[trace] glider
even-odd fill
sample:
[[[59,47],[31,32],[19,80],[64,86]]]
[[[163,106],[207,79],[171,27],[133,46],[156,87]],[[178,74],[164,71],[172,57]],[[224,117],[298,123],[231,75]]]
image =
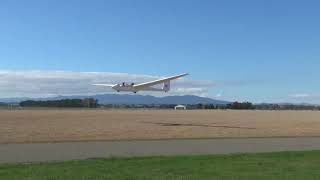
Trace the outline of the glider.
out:
[[[183,73],[185,74],[182,74],[165,78],[160,79],[148,82],[142,83],[137,84],[133,83],[128,84],[124,82],[120,84],[94,84],[92,85],[101,86],[110,87],[116,91],[119,92],[124,91],[128,92],[132,92],[136,93],[139,91],[155,91],[168,92],[170,89],[170,81],[173,80],[177,79],[184,76],[188,75],[188,73]],[[151,87],[159,84],[162,84],[163,82],[163,87],[161,88],[159,88]]]

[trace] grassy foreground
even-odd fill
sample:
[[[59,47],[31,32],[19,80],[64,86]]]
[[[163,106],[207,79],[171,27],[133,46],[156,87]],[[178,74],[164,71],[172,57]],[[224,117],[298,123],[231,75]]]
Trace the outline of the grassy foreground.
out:
[[[290,152],[251,154],[223,155],[191,156],[163,157],[122,158],[100,159],[60,162],[42,163],[11,165],[0,165],[0,179],[26,179],[30,180],[57,179],[72,179],[77,180],[86,179],[90,179],[94,180],[99,179],[154,179],[158,180],[167,179],[212,179],[225,180],[223,179],[240,180],[259,180],[282,180],[286,179],[291,180],[315,180],[320,179],[320,151],[311,151],[307,152]]]

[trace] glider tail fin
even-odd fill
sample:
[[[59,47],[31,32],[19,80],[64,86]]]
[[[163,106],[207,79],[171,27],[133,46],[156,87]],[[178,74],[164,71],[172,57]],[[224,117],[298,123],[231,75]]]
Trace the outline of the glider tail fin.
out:
[[[163,90],[166,92],[170,90],[170,81],[166,81],[165,83],[164,81]]]

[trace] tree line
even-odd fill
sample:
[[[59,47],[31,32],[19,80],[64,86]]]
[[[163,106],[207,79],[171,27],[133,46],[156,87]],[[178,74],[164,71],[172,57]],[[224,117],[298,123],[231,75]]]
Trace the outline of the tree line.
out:
[[[177,104],[104,104],[102,105],[98,104],[98,100],[91,98],[87,98],[85,99],[64,99],[60,100],[40,101],[29,100],[20,102],[20,107],[60,107],[91,108],[95,108],[100,107],[108,109],[108,108],[117,109],[141,108],[152,109],[173,109]],[[305,105],[283,104],[254,104],[250,102],[232,102],[234,103],[222,104],[190,104],[186,105],[188,109],[224,109],[245,110],[320,110],[320,106],[312,105]],[[4,105],[1,102],[0,105]]]
[[[257,104],[259,105],[255,105],[255,109],[260,110],[320,110],[320,106],[318,105],[308,105],[300,104],[302,105],[292,104]]]
[[[254,104],[250,102],[232,102],[234,103],[222,104],[200,104],[202,103],[194,104],[190,104],[186,105],[188,110],[189,109],[220,109],[224,110],[228,109],[241,110],[320,110],[320,106],[312,105],[305,105],[283,104]],[[178,104],[106,104],[104,105],[100,105],[104,108],[123,109],[137,108],[154,109],[172,109]]]
[[[95,99],[91,98],[88,98],[84,99],[67,99],[57,100],[39,101],[29,100],[20,102],[20,106],[23,107],[69,107],[82,108],[80,107],[94,108],[98,107],[98,101]]]

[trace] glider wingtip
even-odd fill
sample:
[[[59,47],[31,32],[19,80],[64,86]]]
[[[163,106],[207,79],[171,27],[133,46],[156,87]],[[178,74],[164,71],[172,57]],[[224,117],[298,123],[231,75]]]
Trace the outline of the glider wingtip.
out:
[[[107,84],[93,84],[91,85],[98,86],[110,86],[111,87],[115,85]]]

